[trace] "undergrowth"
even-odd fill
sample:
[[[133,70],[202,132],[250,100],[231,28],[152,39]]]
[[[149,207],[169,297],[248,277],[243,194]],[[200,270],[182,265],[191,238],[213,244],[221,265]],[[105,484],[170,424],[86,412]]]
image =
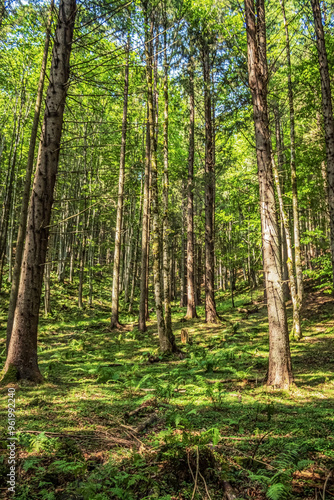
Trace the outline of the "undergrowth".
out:
[[[54,282],[53,315],[41,319],[39,335],[39,365],[46,382],[38,387],[16,385],[19,463],[16,499],[98,499],[195,499],[202,498],[220,499],[227,481],[241,499],[313,499],[316,491],[323,491],[325,480],[328,496],[334,494],[333,484],[329,474],[334,464],[333,439],[334,417],[333,348],[334,328],[332,303],[325,302],[314,315],[309,307],[303,321],[305,340],[291,345],[296,386],[289,392],[269,392],[263,384],[268,360],[267,318],[265,308],[247,318],[236,309],[250,300],[249,292],[236,293],[234,310],[227,294],[222,292],[216,296],[222,323],[210,326],[205,324],[203,308],[199,308],[200,319],[183,322],[185,310],[173,303],[173,328],[179,343],[181,328],[187,328],[192,343],[182,346],[184,358],[159,356],[156,327],[153,316],[144,335],[135,326],[137,315],[121,314],[121,322],[128,326],[118,331],[109,331],[109,291],[101,290],[93,308],[77,309],[74,292]],[[0,469],[2,498],[6,498],[6,434],[1,441]],[[4,359],[6,297],[2,297],[1,363]],[[6,429],[6,412],[2,405],[1,422]],[[253,300],[259,299],[261,291],[253,292]],[[6,386],[1,393],[6,396]]]

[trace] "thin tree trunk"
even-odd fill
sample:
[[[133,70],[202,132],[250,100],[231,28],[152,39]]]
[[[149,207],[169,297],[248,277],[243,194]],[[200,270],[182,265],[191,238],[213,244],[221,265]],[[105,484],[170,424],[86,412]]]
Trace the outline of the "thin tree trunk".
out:
[[[205,319],[207,323],[216,323],[219,321],[216,308],[214,293],[214,195],[215,189],[214,168],[213,145],[212,115],[211,96],[210,55],[207,40],[202,40],[202,54],[204,87],[205,127],[205,223]]]
[[[185,236],[186,207],[186,202],[184,194],[185,192],[185,187],[183,184],[182,189],[182,212],[181,235],[181,258],[179,270],[180,272],[180,307],[184,307],[187,306],[187,269],[186,248],[187,242]]]
[[[164,42],[164,116],[163,139],[164,166],[163,185],[163,277],[164,299],[164,310],[165,328],[166,336],[170,339],[172,339],[173,346],[175,346],[175,341],[172,330],[171,304],[170,297],[170,246],[169,241],[170,237],[169,218],[169,190],[168,167],[168,104],[168,72],[167,49],[167,25],[166,12],[164,12],[164,34],[163,38]],[[164,4],[164,9],[167,7]]]
[[[145,46],[146,72],[148,103],[148,113],[151,153],[150,157],[151,161],[151,193],[152,227],[152,241],[153,269],[154,289],[157,323],[160,347],[161,352],[171,352],[175,350],[175,341],[174,336],[169,337],[166,331],[163,313],[163,309],[161,283],[161,257],[160,244],[161,234],[159,218],[158,193],[158,180],[157,157],[155,136],[154,129],[155,124],[154,119],[152,69],[152,51],[149,47],[151,43],[153,31],[153,24],[152,22],[150,32],[146,27],[145,32]],[[147,3],[143,2],[145,13],[145,26],[148,22],[147,15]]]
[[[186,319],[197,318],[195,295],[194,256],[194,206],[193,191],[194,169],[194,144],[195,122],[194,82],[194,64],[193,57],[191,54],[189,64],[189,129],[188,164],[187,200],[187,308]]]
[[[269,363],[267,381],[267,385],[281,389],[288,388],[293,381],[286,314],[282,285],[278,230],[271,162],[271,150],[269,126],[267,107],[267,68],[264,0],[257,0],[257,25],[255,21],[255,11],[254,0],[245,0],[245,6],[247,37],[249,83],[252,96],[259,182],[262,232],[263,260],[266,283],[266,290],[268,309],[269,333]]]
[[[146,146],[145,165],[144,182],[143,205],[142,230],[141,253],[141,268],[140,291],[139,318],[138,327],[139,331],[144,332],[146,331],[146,314],[147,306],[148,284],[148,254],[149,232],[150,191],[150,140],[148,116],[148,111],[147,113],[146,136]]]
[[[34,162],[34,158],[38,129],[39,120],[43,95],[44,81],[49,48],[52,14],[55,1],[51,0],[50,7],[50,13],[46,31],[43,55],[36,99],[34,115],[30,139],[26,171],[25,176],[23,194],[16,246],[15,261],[13,271],[13,277],[10,294],[7,325],[7,351],[9,345],[12,329],[18,293],[24,243],[26,232],[31,182],[32,173]]]
[[[13,276],[13,267],[12,263],[13,259],[13,239],[15,223],[15,208],[17,193],[17,170],[14,174],[14,179],[13,194],[10,213],[9,214],[10,223],[8,239],[8,282],[12,284]]]
[[[280,0],[284,23],[286,42],[286,51],[288,75],[288,95],[289,103],[290,125],[290,158],[291,180],[292,197],[293,217],[294,240],[295,260],[297,294],[298,303],[297,306],[301,309],[303,301],[303,276],[301,259],[300,234],[298,204],[297,179],[295,156],[295,122],[294,101],[292,81],[292,75],[290,51],[290,42],[289,33],[284,4],[284,0]]]
[[[6,178],[6,192],[2,210],[0,226],[0,291],[2,287],[3,275],[3,269],[6,251],[7,237],[10,209],[12,204],[12,200],[14,181],[14,177],[16,168],[17,152],[20,143],[21,135],[21,129],[23,126],[22,122],[23,120],[22,116],[23,112],[23,101],[21,93],[21,104],[17,119],[14,122],[14,129],[13,134],[14,136],[11,149],[9,165]],[[16,107],[17,109],[18,98],[17,97]],[[16,117],[16,108],[15,110],[15,119]]]
[[[39,149],[36,172],[28,212],[27,232],[23,255],[21,275],[12,331],[4,372],[7,379],[25,379],[40,383],[43,379],[38,366],[37,355],[37,336],[40,300],[42,290],[43,276],[48,240],[54,188],[58,166],[61,136],[70,65],[70,57],[76,11],[76,0],[61,0],[59,10],[51,67],[42,132],[42,138]]]
[[[196,306],[198,306],[202,304],[201,295],[202,275],[203,277],[202,270],[202,248],[201,243],[197,243],[197,257],[196,262],[197,260],[197,265],[196,294]]]
[[[326,147],[328,186],[328,193],[330,220],[330,240],[333,282],[334,284],[334,123],[332,101],[328,61],[323,28],[319,0],[311,0],[314,19],[314,23],[319,63],[319,68],[321,80],[322,102]]]
[[[125,177],[125,160],[126,146],[127,124],[128,95],[129,79],[129,62],[130,40],[130,31],[128,31],[126,50],[126,59],[124,81],[124,93],[122,127],[121,152],[120,157],[119,183],[118,186],[118,198],[116,224],[114,258],[113,278],[112,297],[112,305],[111,328],[117,328],[120,326],[119,319],[119,300],[120,268],[121,238],[123,211],[124,185]]]
[[[49,247],[47,251],[47,254],[44,273],[44,315],[46,318],[51,311],[51,288],[50,284],[51,276],[52,251],[52,241],[54,238],[53,239],[51,235]]]
[[[293,266],[292,241],[288,218],[284,206],[280,183],[278,170],[277,169],[273,155],[272,156],[272,165],[278,198],[280,213],[284,228],[287,247],[287,264],[289,279],[293,311],[293,325],[291,333],[291,336],[299,341],[302,337],[300,321],[300,306]]]
[[[281,217],[280,232],[280,238],[281,258],[283,286],[283,290],[285,301],[290,297],[288,282],[289,276],[287,265],[287,247],[286,236],[283,221]],[[281,127],[280,116],[278,106],[274,106],[275,123],[276,143],[276,147],[278,163],[278,168],[280,173],[284,168],[283,145],[281,134]],[[283,189],[284,187],[284,179],[283,181]]]

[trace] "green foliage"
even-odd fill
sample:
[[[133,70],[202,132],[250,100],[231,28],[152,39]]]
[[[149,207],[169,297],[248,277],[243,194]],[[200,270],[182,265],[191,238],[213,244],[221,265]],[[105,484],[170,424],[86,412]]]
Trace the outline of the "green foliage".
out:
[[[45,432],[42,432],[34,434],[26,434],[23,432],[18,432],[17,435],[19,445],[24,448],[29,452],[43,452],[50,453],[55,450],[58,443],[58,437],[53,438],[53,437],[46,436]]]
[[[269,500],[288,500],[293,498],[292,485],[292,481],[293,473],[312,465],[312,460],[300,459],[300,458],[305,452],[305,446],[299,447],[295,444],[290,444],[285,451],[279,454],[273,463],[274,473],[265,469],[260,470],[255,473],[250,472],[250,476],[252,480],[256,481],[261,485],[266,487],[266,495]]]

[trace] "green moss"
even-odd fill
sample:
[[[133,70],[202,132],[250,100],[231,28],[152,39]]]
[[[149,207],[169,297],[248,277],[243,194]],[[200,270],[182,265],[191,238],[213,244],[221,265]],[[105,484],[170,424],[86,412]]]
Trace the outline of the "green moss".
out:
[[[0,386],[5,386],[11,383],[16,383],[19,379],[19,372],[16,366],[12,365],[9,365],[9,366],[6,371],[6,373],[3,369],[1,376],[2,375],[0,382]]]

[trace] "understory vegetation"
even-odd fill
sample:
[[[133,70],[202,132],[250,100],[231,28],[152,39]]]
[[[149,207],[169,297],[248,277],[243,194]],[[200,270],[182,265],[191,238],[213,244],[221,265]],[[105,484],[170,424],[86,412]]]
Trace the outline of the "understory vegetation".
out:
[[[334,78],[334,3],[326,0],[0,0],[0,393],[5,399],[0,411],[4,432],[0,437],[0,498],[23,500],[327,500],[334,497],[334,377],[334,123],[332,89]]]
[[[308,291],[303,318],[304,342],[291,342],[291,349],[295,384],[291,391],[269,391],[263,383],[268,363],[267,314],[262,304],[262,291],[237,290],[233,309],[228,292],[217,293],[217,309],[222,319],[221,324],[207,325],[204,321],[204,309],[198,307],[199,319],[184,321],[185,309],[173,303],[173,328],[179,346],[181,329],[187,328],[190,343],[183,345],[180,356],[159,354],[156,324],[152,317],[146,333],[138,332],[135,315],[120,311],[120,321],[128,326],[110,331],[109,289],[102,286],[92,308],[78,309],[74,294],[63,295],[63,288],[54,277],[52,281],[52,314],[40,320],[39,363],[45,382],[37,388],[26,382],[16,385],[18,444],[19,455],[17,499],[161,499],[222,498],[228,484],[238,499],[320,499],[326,482],[326,499],[334,494],[333,482],[330,475],[334,462],[333,442],[334,414],[333,342],[334,336],[333,303],[325,288],[307,280]],[[1,362],[4,358],[6,306],[2,297],[1,320]],[[6,446],[2,441],[1,469],[2,477],[1,491],[5,492]],[[247,315],[244,311],[253,299],[252,304],[258,304],[258,312]],[[2,407],[1,418],[5,426],[6,413]]]

